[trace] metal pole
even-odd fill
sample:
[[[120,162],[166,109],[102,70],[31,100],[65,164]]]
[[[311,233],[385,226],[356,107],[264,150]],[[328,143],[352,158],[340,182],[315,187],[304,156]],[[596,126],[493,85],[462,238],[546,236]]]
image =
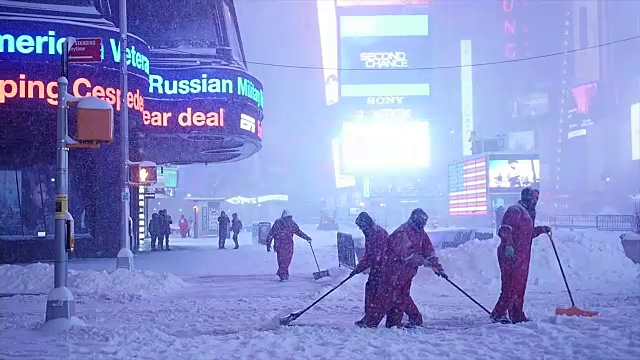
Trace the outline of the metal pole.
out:
[[[128,110],[127,102],[128,86],[127,46],[128,46],[127,35],[127,0],[119,0],[120,29],[121,39],[120,45],[121,85],[121,109],[120,113],[121,129],[121,144],[122,162],[123,166],[122,171],[122,217],[121,222],[122,230],[121,249],[118,254],[117,259],[117,268],[133,269],[133,254],[130,248],[129,228],[130,206],[129,167],[129,133]]]
[[[66,145],[68,132],[67,113],[67,100],[68,80],[64,77],[59,77],[58,82],[57,132],[57,159],[56,182],[56,204],[55,227],[54,260],[54,288],[48,295],[45,320],[48,321],[63,318],[69,319],[75,315],[75,304],[73,296],[67,287],[67,273],[66,230],[66,217],[68,210],[68,149]],[[66,40],[63,47],[63,57],[66,57],[68,50],[68,44]]]
[[[67,114],[68,108],[66,100],[68,81],[65,77],[58,80],[59,88],[59,100],[57,111],[57,162],[56,185],[56,202],[60,201],[65,202],[68,197],[67,181],[68,177],[68,149],[66,146],[66,139],[68,131]],[[66,229],[65,218],[56,213],[55,224],[55,280],[54,288],[66,287],[67,283],[67,268],[66,237]],[[56,209],[56,212],[65,211],[64,204],[62,209]]]

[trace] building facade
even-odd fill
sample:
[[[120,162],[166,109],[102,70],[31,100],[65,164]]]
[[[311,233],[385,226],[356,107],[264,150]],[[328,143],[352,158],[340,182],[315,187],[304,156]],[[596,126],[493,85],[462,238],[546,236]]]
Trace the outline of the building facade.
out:
[[[0,89],[0,191],[0,263],[48,259],[52,257],[55,189],[55,106],[57,102],[57,80],[61,70],[61,44],[68,35],[78,38],[100,38],[102,42],[102,58],[99,63],[69,65],[70,92],[76,96],[95,96],[110,101],[115,111],[115,142],[95,150],[70,150],[70,211],[74,219],[78,256],[115,256],[120,247],[121,225],[119,221],[121,196],[120,111],[123,106],[129,107],[130,160],[172,164],[209,163],[236,161],[250,156],[261,149],[264,96],[261,83],[248,72],[234,8],[233,1],[129,1],[129,40],[127,49],[120,49],[118,22],[117,1],[56,0],[52,1],[0,1]],[[120,103],[120,57],[124,53],[129,66],[129,89],[126,104]],[[144,224],[147,219],[137,218],[139,203],[132,201],[133,224]],[[70,114],[70,135],[74,132],[74,117]],[[133,189],[132,198],[137,199],[137,189]]]

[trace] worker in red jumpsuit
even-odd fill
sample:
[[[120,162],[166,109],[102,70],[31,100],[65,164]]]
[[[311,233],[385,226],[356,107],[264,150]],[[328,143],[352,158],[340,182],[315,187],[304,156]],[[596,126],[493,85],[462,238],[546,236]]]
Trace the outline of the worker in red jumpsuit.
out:
[[[389,235],[385,229],[375,223],[368,213],[362,211],[357,217],[355,221],[356,224],[365,236],[365,253],[351,274],[351,276],[361,273],[366,270],[370,269],[367,282],[365,286],[365,316],[354,324],[364,328],[380,315],[384,316],[384,298],[386,294],[383,287],[384,282],[383,261],[383,252]]]
[[[552,230],[547,226],[534,226],[536,214],[536,207],[539,196],[539,191],[531,188],[524,188],[521,192],[521,200],[515,205],[510,206],[504,215],[498,233],[501,241],[497,251],[498,260],[501,271],[501,280],[502,284],[500,296],[490,316],[492,322],[507,323],[516,323],[528,321],[523,311],[524,298],[528,277],[531,252],[532,239]],[[506,317],[508,311],[510,318]]]
[[[379,315],[366,325],[370,327],[376,327],[386,312],[386,327],[401,327],[404,314],[408,314],[409,322],[407,328],[422,326],[423,322],[422,315],[411,297],[410,292],[412,281],[421,265],[431,268],[437,276],[448,278],[436,255],[435,250],[424,228],[428,220],[428,216],[424,210],[418,208],[413,210],[408,221],[403,224],[390,235],[384,251],[384,274],[385,282],[384,286],[386,294],[385,312]]]
[[[311,243],[312,239],[302,231],[286,210],[284,210],[281,217],[275,221],[267,237],[266,241],[267,251],[271,252],[271,244],[273,239],[274,249],[277,255],[278,269],[277,274],[281,281],[285,281],[289,279],[289,268],[292,258],[294,249],[293,236],[294,234],[302,238]]]

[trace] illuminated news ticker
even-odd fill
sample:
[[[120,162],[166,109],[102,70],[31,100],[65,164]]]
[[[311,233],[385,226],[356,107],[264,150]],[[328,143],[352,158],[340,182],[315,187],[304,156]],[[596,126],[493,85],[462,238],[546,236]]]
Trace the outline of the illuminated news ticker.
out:
[[[485,158],[481,158],[466,161],[455,164],[449,165],[449,179],[450,183],[449,202],[449,211],[451,216],[487,215],[487,163]]]

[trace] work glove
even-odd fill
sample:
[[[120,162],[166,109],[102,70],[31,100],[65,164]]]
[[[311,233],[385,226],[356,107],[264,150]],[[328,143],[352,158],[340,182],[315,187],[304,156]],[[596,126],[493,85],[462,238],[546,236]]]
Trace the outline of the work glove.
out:
[[[546,234],[551,233],[552,230],[551,227],[545,225],[543,226],[539,226],[540,232],[542,234]]]
[[[436,275],[445,279],[448,279],[448,275],[445,273],[444,269],[440,268],[432,267],[432,269]]]
[[[507,246],[506,246],[504,251],[504,255],[507,260],[513,260],[515,257],[515,249],[513,246],[509,245]]]
[[[352,277],[360,273],[359,272],[357,269],[357,268],[353,270],[349,275],[349,277]]]
[[[313,239],[309,238],[305,240],[310,244],[311,244],[312,240]]]

